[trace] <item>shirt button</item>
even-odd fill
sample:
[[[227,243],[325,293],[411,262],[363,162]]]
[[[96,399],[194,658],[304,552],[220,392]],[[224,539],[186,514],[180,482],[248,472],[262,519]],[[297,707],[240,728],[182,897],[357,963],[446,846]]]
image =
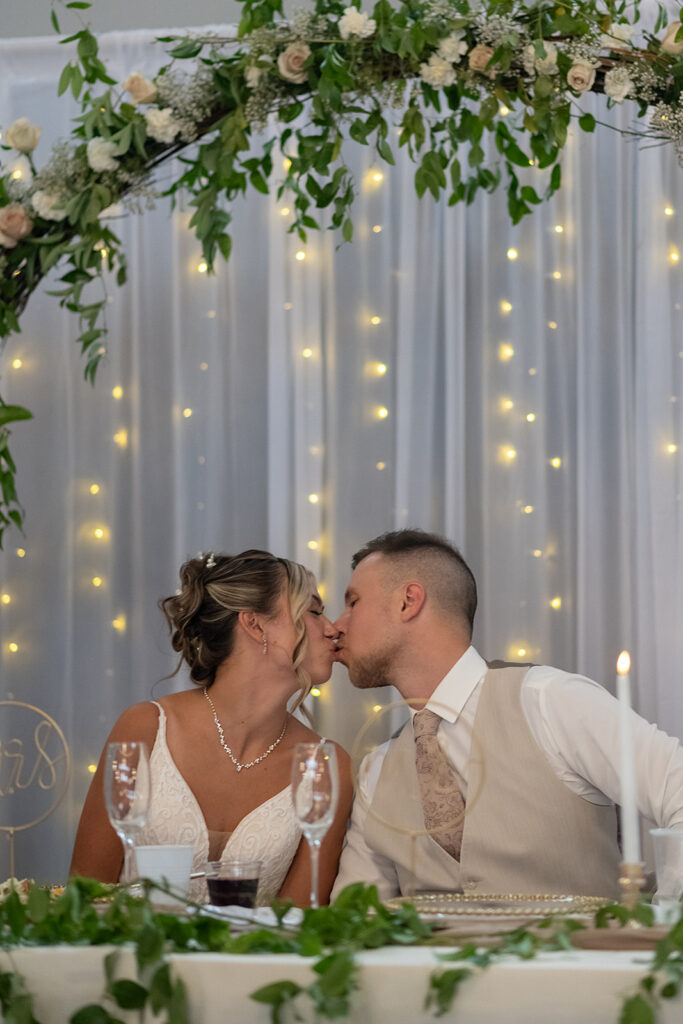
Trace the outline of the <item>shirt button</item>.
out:
[[[468,879],[465,883],[465,888],[469,890],[471,890],[475,889],[477,885],[477,881],[473,879]]]

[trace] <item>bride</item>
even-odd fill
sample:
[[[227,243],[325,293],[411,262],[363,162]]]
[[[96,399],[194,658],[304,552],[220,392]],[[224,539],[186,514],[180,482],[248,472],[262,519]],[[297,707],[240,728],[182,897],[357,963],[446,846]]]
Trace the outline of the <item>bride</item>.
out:
[[[138,840],[139,844],[178,843],[195,845],[193,871],[202,870],[207,860],[245,858],[263,861],[259,895],[265,902],[277,896],[308,905],[310,866],[308,848],[294,816],[289,785],[293,746],[298,742],[316,741],[320,738],[291,713],[310,689],[329,680],[335,651],[334,630],[324,611],[313,575],[301,565],[262,551],[250,550],[237,555],[213,554],[193,559],[181,566],[181,591],[159,602],[171,629],[173,646],[188,667],[195,688],[129,707],[117,721],[107,741],[145,740],[151,753],[152,791],[149,820]],[[104,751],[85,801],[75,841],[70,873],[112,882],[119,879],[123,861],[122,845],[108,822],[103,793]],[[341,795],[335,818],[320,851],[320,900],[327,902],[336,873],[352,797],[349,757],[337,744]],[[192,883],[191,897],[206,899],[205,882]]]

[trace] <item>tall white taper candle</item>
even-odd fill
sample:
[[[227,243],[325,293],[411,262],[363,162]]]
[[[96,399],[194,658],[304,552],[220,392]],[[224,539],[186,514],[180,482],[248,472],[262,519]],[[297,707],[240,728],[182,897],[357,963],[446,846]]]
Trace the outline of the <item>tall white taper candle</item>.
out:
[[[621,793],[621,827],[622,861],[629,864],[640,863],[640,841],[636,789],[635,766],[631,727],[630,668],[630,657],[628,651],[622,651],[617,661],[617,676],[616,680],[617,694],[620,706],[619,719]]]

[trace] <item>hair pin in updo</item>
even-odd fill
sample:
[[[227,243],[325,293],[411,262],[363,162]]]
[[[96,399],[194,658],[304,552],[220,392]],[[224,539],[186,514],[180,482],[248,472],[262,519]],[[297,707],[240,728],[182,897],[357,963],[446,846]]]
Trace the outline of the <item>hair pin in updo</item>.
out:
[[[213,552],[210,552],[205,564],[206,568],[212,568],[215,566],[216,562]]]

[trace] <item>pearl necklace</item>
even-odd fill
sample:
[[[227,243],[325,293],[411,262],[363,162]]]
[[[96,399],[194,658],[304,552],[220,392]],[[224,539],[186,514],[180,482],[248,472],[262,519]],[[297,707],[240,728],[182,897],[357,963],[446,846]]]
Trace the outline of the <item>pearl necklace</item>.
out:
[[[223,728],[218,718],[215,706],[209,693],[207,687],[203,687],[203,692],[210,706],[219,735],[220,744],[228,755],[238,771],[252,767],[265,759],[277,746],[283,738],[287,725],[288,717],[286,717],[282,730],[279,736],[267,749],[264,753],[250,762],[242,764],[235,758],[230,748],[227,744],[225,740]]]

